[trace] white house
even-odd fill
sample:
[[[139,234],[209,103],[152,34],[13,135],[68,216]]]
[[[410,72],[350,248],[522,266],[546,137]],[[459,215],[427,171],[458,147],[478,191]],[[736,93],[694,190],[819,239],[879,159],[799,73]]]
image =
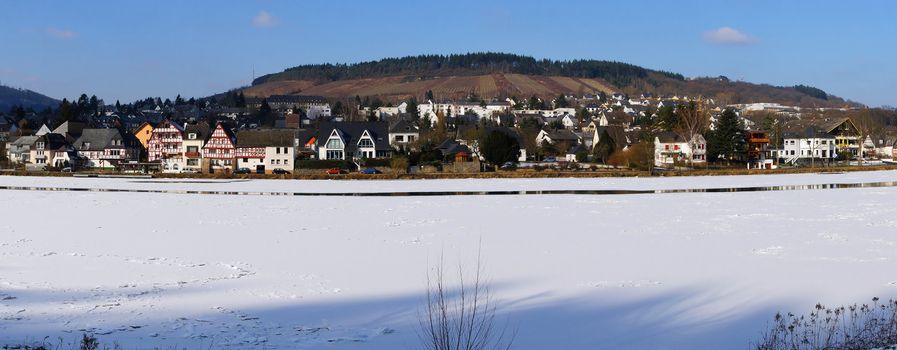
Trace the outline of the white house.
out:
[[[236,161],[238,169],[244,168],[256,173],[271,173],[276,169],[292,171],[294,167],[295,155],[295,141],[294,132],[287,130],[249,130],[236,133]]]
[[[678,163],[685,164],[706,164],[706,141],[701,134],[695,134],[689,141],[678,134],[671,132],[664,132],[659,134],[655,138],[655,148],[654,165],[658,167],[670,167],[674,166]]]
[[[341,123],[322,123],[317,137],[318,149],[318,159],[325,160],[348,160],[364,158],[391,158],[391,150],[389,144],[388,124],[384,122],[343,122]]]
[[[834,135],[828,133],[822,132],[811,127],[801,131],[784,133],[784,146],[782,150],[779,154],[779,157],[784,159],[786,163],[796,163],[802,160],[806,162],[818,161],[827,162],[837,158],[837,148],[836,139]]]
[[[127,143],[124,137],[118,129],[106,128],[89,128],[83,129],[81,135],[75,142],[73,146],[74,150],[78,154],[79,166],[90,168],[114,168],[121,163],[138,159],[138,151],[134,142]]]
[[[390,128],[389,133],[389,144],[393,147],[399,149],[409,149],[413,148],[420,135],[419,127],[405,120],[401,120]]]

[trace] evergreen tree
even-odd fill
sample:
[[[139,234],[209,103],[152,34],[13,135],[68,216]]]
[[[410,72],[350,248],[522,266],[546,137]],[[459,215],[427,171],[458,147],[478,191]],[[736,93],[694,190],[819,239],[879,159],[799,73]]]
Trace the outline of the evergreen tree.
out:
[[[520,146],[516,139],[504,132],[498,130],[494,130],[485,135],[479,143],[479,149],[486,161],[494,165],[502,165],[507,162],[514,161],[518,158]]]
[[[605,164],[610,156],[615,150],[616,145],[614,141],[609,134],[605,128],[599,136],[599,140],[594,149],[594,153],[595,158],[600,159]]]
[[[415,97],[411,97],[407,102],[406,111],[407,114],[408,112],[411,116],[413,121],[416,121],[420,119],[420,115],[418,109],[418,103]]]
[[[723,159],[731,161],[737,158],[744,150],[745,146],[744,131],[744,127],[734,111],[728,107],[721,115],[715,126],[715,130],[711,131],[707,140],[707,148],[708,160],[713,161],[717,161]]]

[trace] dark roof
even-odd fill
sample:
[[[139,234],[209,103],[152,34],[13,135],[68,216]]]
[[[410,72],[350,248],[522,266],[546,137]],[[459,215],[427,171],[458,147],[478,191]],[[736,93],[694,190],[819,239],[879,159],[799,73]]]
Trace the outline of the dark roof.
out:
[[[668,131],[664,131],[656,135],[657,139],[662,143],[679,143],[686,142],[684,138],[680,135],[674,132]]]
[[[68,147],[68,143],[64,135],[53,133],[49,133],[40,137],[46,142],[45,148],[49,150],[62,150]]]
[[[464,152],[468,154],[472,153],[469,147],[461,144],[457,141],[453,139],[449,138],[442,142],[437,148],[442,154],[444,156],[461,152]]]
[[[600,126],[596,128],[596,134],[600,138],[606,130],[609,137],[613,140],[614,144],[617,149],[621,149],[627,147],[629,144],[625,130],[619,126]]]
[[[338,132],[346,144],[344,149],[348,152],[355,152],[358,141],[366,130],[369,133],[374,142],[375,149],[382,150],[388,150],[390,147],[388,143],[388,124],[385,122],[325,122],[320,124],[318,132],[317,142],[319,146],[323,146],[327,141],[334,130]]]
[[[198,140],[205,140],[212,133],[207,123],[202,122],[202,123],[193,124],[189,124],[184,128],[185,138],[187,134],[194,133],[197,135],[196,138]]]
[[[78,150],[91,150],[89,151],[103,150],[109,148],[124,148],[123,143],[118,145],[113,146],[111,141],[116,140],[123,141],[123,138],[119,130],[110,128],[101,128],[97,129],[83,129],[81,136],[74,144],[74,148]]]
[[[294,144],[294,132],[290,130],[250,130],[248,131],[241,131],[236,134],[237,142],[236,147],[292,147]]]
[[[419,132],[419,127],[408,121],[404,120],[399,120],[396,124],[392,126],[389,130],[390,133],[412,133]]]
[[[573,132],[569,130],[565,129],[559,129],[548,132],[548,137],[555,142],[560,141],[576,141],[580,138]]]

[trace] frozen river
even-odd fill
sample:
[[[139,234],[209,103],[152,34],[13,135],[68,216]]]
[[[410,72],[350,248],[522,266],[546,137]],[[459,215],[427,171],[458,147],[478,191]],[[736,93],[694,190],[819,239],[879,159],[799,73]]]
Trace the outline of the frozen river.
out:
[[[500,318],[519,328],[515,349],[584,349],[743,348],[756,338],[776,311],[806,312],[818,302],[834,305],[897,297],[897,187],[897,171],[864,173],[654,178],[361,181],[208,181],[16,177],[0,176],[0,193],[4,203],[0,218],[0,345],[43,339],[73,341],[83,333],[93,333],[105,344],[118,343],[129,349],[161,347],[375,349],[416,348],[415,328],[425,295],[427,271],[442,254],[450,264],[474,265],[477,247],[482,244],[486,272],[500,306]],[[777,187],[775,191],[727,192],[722,189]],[[375,196],[306,196],[296,194],[380,194]],[[293,195],[192,195],[203,192]],[[603,197],[601,191],[630,193]],[[502,192],[497,196],[475,195],[481,192]],[[426,192],[432,195],[394,195]]]

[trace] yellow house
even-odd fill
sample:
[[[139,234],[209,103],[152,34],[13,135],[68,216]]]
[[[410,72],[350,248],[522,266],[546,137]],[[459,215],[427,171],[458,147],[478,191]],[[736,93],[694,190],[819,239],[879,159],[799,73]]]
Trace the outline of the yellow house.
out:
[[[154,127],[149,123],[145,122],[133,130],[133,133],[142,145],[144,149],[147,149],[149,140],[151,138]]]

